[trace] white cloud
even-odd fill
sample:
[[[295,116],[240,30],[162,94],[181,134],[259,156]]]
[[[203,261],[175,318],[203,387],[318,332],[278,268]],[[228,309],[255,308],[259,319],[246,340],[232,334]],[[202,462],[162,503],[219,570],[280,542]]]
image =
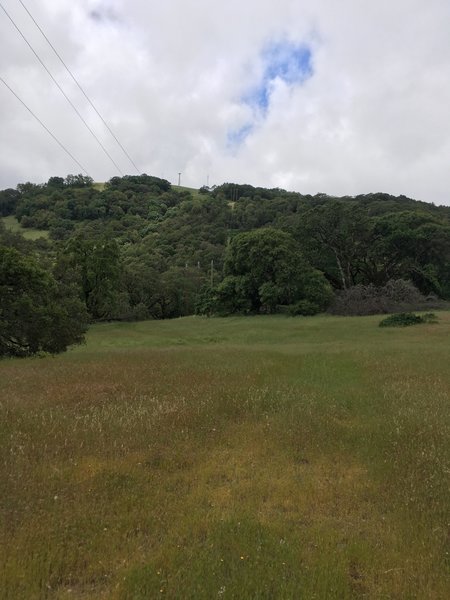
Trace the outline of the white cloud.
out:
[[[197,187],[206,182],[240,181],[267,186],[281,186],[307,193],[354,194],[375,191],[405,194],[431,202],[450,204],[450,121],[447,110],[450,105],[450,39],[448,29],[450,6],[447,0],[380,0],[376,2],[313,0],[278,0],[218,1],[210,0],[157,2],[114,0],[52,1],[23,0],[142,170],[175,181],[180,170],[183,184]],[[116,174],[113,166],[82,125],[4,14],[0,11],[0,34],[9,52],[0,54],[0,74],[85,166],[96,180],[104,180]],[[24,180],[43,181],[52,175],[80,171],[5,88],[1,86],[0,187],[13,186]],[[264,72],[262,53],[268,44],[286,43],[311,48],[313,75],[300,83],[281,77],[273,79],[267,114],[257,116],[241,98],[259,83]],[[4,0],[4,5],[124,171],[133,173],[132,166],[112,139],[40,35],[17,0]],[[251,127],[238,146],[230,149],[229,134],[251,123]]]

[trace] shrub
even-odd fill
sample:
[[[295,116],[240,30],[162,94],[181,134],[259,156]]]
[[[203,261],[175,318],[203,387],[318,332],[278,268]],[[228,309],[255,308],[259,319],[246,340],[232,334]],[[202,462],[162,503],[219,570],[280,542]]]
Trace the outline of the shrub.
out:
[[[383,295],[392,302],[411,304],[418,303],[424,300],[424,297],[411,281],[400,279],[396,280],[389,280],[384,287],[380,288]]]
[[[289,312],[291,316],[300,316],[298,315],[307,316],[312,316],[320,312],[320,307],[316,304],[308,300],[301,300],[294,304],[289,307]]]
[[[385,286],[377,287],[372,284],[366,285],[357,285],[337,293],[329,311],[333,314],[349,316],[378,314],[398,312],[405,312],[430,308],[439,308],[442,303],[435,298],[430,299],[422,295],[416,287],[408,280],[389,280]]]
[[[433,323],[437,322],[437,317],[432,313],[428,313],[424,315],[420,316],[413,313],[399,313],[390,316],[382,320],[379,324],[380,327],[404,327],[424,323]]]
[[[211,285],[207,284],[201,288],[196,297],[195,304],[195,314],[200,315],[204,315],[211,316],[216,308],[216,301],[215,292]]]
[[[305,300],[316,307],[316,313],[327,309],[330,305],[333,299],[333,292],[331,286],[325,278],[322,272],[312,268],[309,272],[305,273],[303,280],[302,293]]]

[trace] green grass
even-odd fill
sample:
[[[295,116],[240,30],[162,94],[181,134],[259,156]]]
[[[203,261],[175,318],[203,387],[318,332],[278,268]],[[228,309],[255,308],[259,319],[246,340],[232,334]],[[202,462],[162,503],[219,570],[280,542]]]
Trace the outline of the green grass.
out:
[[[184,186],[180,186],[172,184],[172,188],[176,191],[180,192],[187,191],[191,193],[194,199],[195,198],[202,198],[201,194],[199,194],[198,188],[193,188]]]
[[[35,240],[39,238],[48,238],[49,232],[45,230],[42,230],[30,228],[23,228],[18,221],[13,215],[1,218],[6,228],[13,232],[18,232],[22,234],[26,239]]]
[[[379,329],[379,317],[349,318],[327,317],[302,318],[266,317],[215,319],[197,318],[99,325],[90,329],[86,345],[55,357],[0,362],[1,525],[0,540],[0,598],[109,598],[118,600],[155,598],[412,599],[445,599],[450,596],[449,554],[450,312],[440,312],[438,323],[412,328]]]

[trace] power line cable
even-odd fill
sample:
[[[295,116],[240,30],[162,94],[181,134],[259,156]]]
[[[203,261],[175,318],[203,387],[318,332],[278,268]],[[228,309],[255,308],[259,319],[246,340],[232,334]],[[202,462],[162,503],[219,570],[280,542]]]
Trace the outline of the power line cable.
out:
[[[0,6],[13,25],[19,33],[50,77],[55,84],[88,130],[97,142],[118,171],[123,176],[124,174],[107,150],[76,107],[64,91],[63,89],[49,70],[25,36],[12,18],[0,2]]]
[[[49,39],[38,23],[22,0],[19,0],[20,3],[51,48],[84,96],[112,136],[138,173],[140,173],[140,171],[136,164],[128,152],[114,133],[99,111],[85,91],[63,59]]]
[[[0,80],[19,101],[31,114],[49,134],[58,144],[69,156],[88,176],[90,176],[88,172],[85,168],[60,141],[50,130],[42,121],[32,110],[17,94],[6,82],[1,76]]]

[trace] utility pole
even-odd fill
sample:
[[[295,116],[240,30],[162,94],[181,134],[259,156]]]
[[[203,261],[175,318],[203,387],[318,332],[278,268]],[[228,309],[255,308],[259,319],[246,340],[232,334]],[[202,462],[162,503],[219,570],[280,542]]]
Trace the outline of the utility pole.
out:
[[[178,186],[180,186],[181,176],[181,172],[179,172],[178,175]]]

